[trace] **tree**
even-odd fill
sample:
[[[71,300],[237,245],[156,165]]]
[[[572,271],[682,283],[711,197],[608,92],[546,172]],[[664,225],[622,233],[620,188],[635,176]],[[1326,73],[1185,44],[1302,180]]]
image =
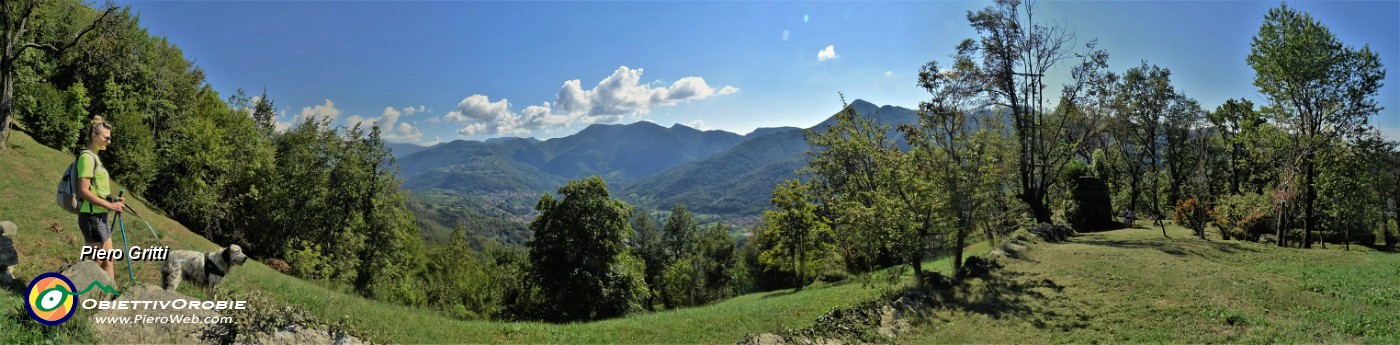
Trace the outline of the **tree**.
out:
[[[900,129],[911,149],[917,171],[926,173],[920,176],[941,184],[937,196],[943,200],[939,204],[943,209],[941,213],[953,217],[953,272],[960,276],[962,272],[962,259],[967,237],[975,231],[977,217],[985,213],[982,209],[989,203],[986,197],[996,185],[984,177],[993,163],[990,147],[996,142],[987,133],[997,133],[997,127],[982,128],[983,120],[971,113],[986,110],[984,100],[979,97],[978,68],[963,49],[955,58],[954,68],[940,69],[936,61],[930,61],[920,69],[918,85],[931,94],[933,99],[919,103],[919,123],[902,125]]]
[[[1196,186],[1192,181],[1197,179],[1197,170],[1206,157],[1201,151],[1202,147],[1200,139],[1205,132],[1197,130],[1203,127],[1200,122],[1204,117],[1204,112],[1196,101],[1177,92],[1173,97],[1164,117],[1165,150],[1164,155],[1169,183],[1165,202],[1169,205],[1179,205],[1183,199],[1189,198],[1185,193],[1193,193],[1197,191],[1184,189]],[[1195,201],[1204,203],[1209,202],[1197,196]]]
[[[571,181],[558,189],[561,200],[549,194],[543,195],[535,207],[539,214],[529,225],[535,236],[526,244],[530,248],[531,278],[542,294],[541,318],[552,321],[591,320],[622,315],[628,311],[634,298],[633,277],[625,273],[622,267],[626,256],[625,239],[631,237],[632,230],[628,223],[633,207],[610,196],[605,182],[600,177],[594,176],[579,180]]]
[[[1385,75],[1377,54],[1367,46],[1357,49],[1343,45],[1329,29],[1310,15],[1282,4],[1267,13],[1258,33],[1254,36],[1247,62],[1256,72],[1255,84],[1268,99],[1279,123],[1286,125],[1293,139],[1293,147],[1300,158],[1304,214],[1304,248],[1311,248],[1313,231],[1317,228],[1316,212],[1318,164],[1325,147],[1345,134],[1366,123],[1368,116],[1381,110],[1375,99]]]
[[[660,295],[658,288],[660,279],[666,267],[666,252],[662,242],[662,231],[647,211],[635,212],[632,221],[632,226],[636,234],[632,240],[633,252],[642,260],[646,267],[644,277],[645,282],[652,292],[653,297]],[[649,301],[645,304],[649,310],[654,310],[654,301]]]
[[[1245,151],[1246,133],[1264,123],[1264,119],[1255,111],[1253,103],[1246,99],[1229,99],[1215,110],[1206,114],[1207,118],[1228,147],[1228,170],[1230,175],[1229,194],[1242,194],[1241,185],[1246,182],[1249,178],[1251,168],[1246,157],[1254,151]],[[1255,189],[1256,194],[1261,191]]]
[[[1034,20],[1034,4],[1029,1],[1023,3],[1018,0],[997,0],[994,5],[975,12],[969,11],[967,18],[971,25],[982,37],[976,41],[965,41],[964,45],[970,54],[980,55],[983,73],[982,85],[990,102],[1008,109],[1019,151],[1018,170],[1020,186],[1019,198],[1026,203],[1038,223],[1051,223],[1049,191],[1058,179],[1067,163],[1085,140],[1085,133],[1073,131],[1066,121],[1056,120],[1050,112],[1045,111],[1044,76],[1054,66],[1071,55],[1070,47],[1073,37],[1058,26],[1037,24]],[[1075,87],[1085,85],[1086,78],[1093,77],[1094,73],[1072,74],[1074,80],[1066,91],[1067,95]],[[1092,52],[1085,56],[1107,58],[1100,52]],[[1095,44],[1091,42],[1085,46],[1091,50]]]
[[[661,240],[664,245],[666,265],[679,260],[686,255],[694,251],[695,241],[698,224],[683,204],[677,204],[673,208],[663,227]]]
[[[850,272],[867,272],[876,267],[908,263],[913,269],[918,282],[922,282],[924,275],[922,263],[931,246],[944,244],[940,210],[944,201],[935,197],[938,186],[929,177],[930,170],[920,171],[915,156],[902,150],[889,138],[889,126],[873,122],[880,115],[861,116],[848,106],[835,116],[837,122],[823,130],[808,130],[805,134],[809,144],[807,173],[812,177],[811,187],[819,215],[835,228],[830,233],[835,237]]]
[[[1166,216],[1161,210],[1158,192],[1161,131],[1163,115],[1167,112],[1175,92],[1170,83],[1170,70],[1153,65],[1149,67],[1144,60],[1141,66],[1132,68],[1125,73],[1116,89],[1116,97],[1115,106],[1118,111],[1117,128],[1119,147],[1127,161],[1126,169],[1130,182],[1130,193],[1129,210],[1135,210],[1143,205],[1139,198],[1142,189],[1141,179],[1145,178],[1150,180],[1148,206],[1158,220],[1156,224],[1161,224],[1160,219]],[[1168,237],[1164,225],[1161,226],[1164,237]]]
[[[268,98],[266,88],[264,88],[262,95],[255,100],[252,115],[258,127],[265,135],[272,133],[275,128],[275,106],[273,101]]]
[[[113,5],[108,5],[102,13],[85,28],[69,37],[56,41],[36,41],[29,34],[29,24],[36,14],[35,10],[43,4],[43,0],[34,0],[24,1],[17,0],[0,3],[0,28],[4,28],[0,40],[0,58],[0,149],[8,149],[7,141],[14,107],[14,87],[16,79],[16,63],[27,49],[33,48],[53,53],[59,54],[79,43],[88,33],[105,25],[107,16],[119,9]]]
[[[816,206],[810,199],[810,184],[804,184],[797,180],[788,180],[778,185],[773,192],[772,203],[778,210],[766,210],[764,216],[771,231],[777,234],[775,244],[771,249],[763,254],[770,262],[779,261],[778,256],[785,256],[782,260],[788,263],[797,276],[797,281],[793,289],[800,291],[806,283],[808,254],[817,246],[816,241],[820,233],[828,230],[827,226],[816,213]]]

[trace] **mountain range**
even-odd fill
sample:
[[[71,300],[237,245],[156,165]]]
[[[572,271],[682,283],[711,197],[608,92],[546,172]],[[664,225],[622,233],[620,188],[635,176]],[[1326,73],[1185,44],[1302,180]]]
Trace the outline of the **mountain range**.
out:
[[[667,128],[647,121],[621,125],[594,124],[573,135],[541,141],[533,138],[497,138],[485,141],[458,140],[429,147],[415,146],[398,146],[393,149],[405,181],[403,187],[416,193],[537,199],[542,193],[553,192],[566,181],[593,175],[603,176],[613,195],[643,209],[662,210],[679,203],[696,213],[716,215],[722,218],[755,218],[768,206],[772,188],[781,181],[798,177],[795,172],[805,164],[808,147],[802,128],[790,127],[760,128],[746,135],[716,130],[704,131],[677,124]],[[863,100],[856,100],[848,105],[858,114],[891,126],[918,121],[914,110],[891,106],[880,107]],[[835,123],[833,116],[809,129],[821,130]],[[513,200],[517,203],[533,204],[533,200]]]

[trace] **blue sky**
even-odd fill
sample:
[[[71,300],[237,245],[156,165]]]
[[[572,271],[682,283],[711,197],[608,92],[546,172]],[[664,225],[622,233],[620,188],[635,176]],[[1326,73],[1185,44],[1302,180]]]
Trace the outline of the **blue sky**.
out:
[[[593,123],[628,123],[642,120],[745,133],[759,127],[815,125],[839,109],[838,92],[878,104],[912,107],[926,97],[915,85],[917,69],[931,59],[948,60],[956,43],[975,34],[967,25],[965,12],[987,6],[990,2],[330,2],[135,2],[128,2],[151,33],[168,37],[205,71],[209,82],[225,96],[240,88],[255,96],[265,87],[287,124],[308,116],[332,116],[337,124],[376,122],[386,126],[390,141],[430,144],[444,141],[510,136],[556,137],[571,134]],[[1077,35],[1081,44],[1095,37],[1110,55],[1111,70],[1121,72],[1144,61],[1171,69],[1174,85],[1210,110],[1228,98],[1245,98],[1264,104],[1244,57],[1266,11],[1279,2],[1045,2],[1041,3],[1038,17],[1062,24]],[[1289,2],[1319,19],[1349,45],[1369,44],[1390,72],[1377,100],[1386,108],[1372,122],[1400,134],[1400,24],[1400,1],[1376,2]]]

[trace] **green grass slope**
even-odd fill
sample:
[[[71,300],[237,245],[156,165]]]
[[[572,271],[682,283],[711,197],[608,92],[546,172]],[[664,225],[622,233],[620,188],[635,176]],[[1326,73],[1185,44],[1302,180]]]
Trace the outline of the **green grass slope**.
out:
[[[1061,244],[1035,244],[1026,260],[1005,259],[1006,268],[987,281],[974,281],[970,290],[959,294],[959,304],[942,308],[900,343],[1147,343],[1170,342],[1199,343],[1400,343],[1400,255],[1377,252],[1355,245],[1349,253],[1340,246],[1307,250],[1236,241],[1200,240],[1181,227],[1168,226],[1172,239],[1164,239],[1159,229],[1130,229],[1081,235]]]
[[[585,323],[559,324],[521,322],[463,321],[447,318],[431,311],[378,302],[282,274],[252,260],[230,273],[223,286],[236,293],[258,290],[277,301],[307,311],[326,322],[346,321],[378,342],[418,343],[732,343],[751,333],[773,332],[812,325],[819,316],[834,308],[851,306],[877,297],[891,286],[864,287],[858,282],[820,284],[796,293],[785,291],[749,294],[706,306],[637,315],[622,318]],[[76,219],[52,203],[54,184],[72,157],[38,144],[27,135],[16,131],[9,140],[12,150],[0,150],[0,167],[6,170],[0,181],[0,219],[13,221],[21,227],[15,241],[22,260],[15,270],[24,285],[35,275],[53,270],[76,258],[83,241],[76,227]],[[59,328],[48,328],[30,320],[24,312],[21,288],[0,289],[0,343],[37,343],[51,338],[63,342],[95,342],[90,332],[91,317],[81,312]],[[161,236],[161,243],[174,249],[215,250],[218,246],[146,206],[136,195],[130,205],[149,219]],[[127,236],[132,245],[157,245],[147,230],[133,217],[127,221]],[[159,266],[153,262],[134,262],[138,282],[149,284],[159,284]],[[118,289],[126,289],[125,263],[118,263]],[[930,262],[927,267],[946,270],[949,265],[946,259]],[[183,292],[199,298],[200,290],[181,288]],[[973,252],[986,251],[985,245],[974,247]]]

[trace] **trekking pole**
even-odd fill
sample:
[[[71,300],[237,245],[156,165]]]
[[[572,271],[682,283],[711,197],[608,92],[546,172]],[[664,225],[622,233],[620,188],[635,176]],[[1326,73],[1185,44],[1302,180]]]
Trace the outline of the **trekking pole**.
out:
[[[119,224],[120,230],[122,235],[123,245],[124,248],[129,248],[128,245],[125,233],[125,229],[121,210],[118,210],[116,218]],[[130,255],[124,255],[126,259],[128,265],[128,269],[129,277],[133,285],[135,285],[133,266],[132,265]],[[118,200],[120,200],[124,192],[124,188],[119,190]]]
[[[129,213],[137,217],[146,225],[152,234],[158,244],[160,241],[159,237],[153,228],[149,223],[149,221],[144,218],[131,207],[126,205],[123,209],[123,213]]]

